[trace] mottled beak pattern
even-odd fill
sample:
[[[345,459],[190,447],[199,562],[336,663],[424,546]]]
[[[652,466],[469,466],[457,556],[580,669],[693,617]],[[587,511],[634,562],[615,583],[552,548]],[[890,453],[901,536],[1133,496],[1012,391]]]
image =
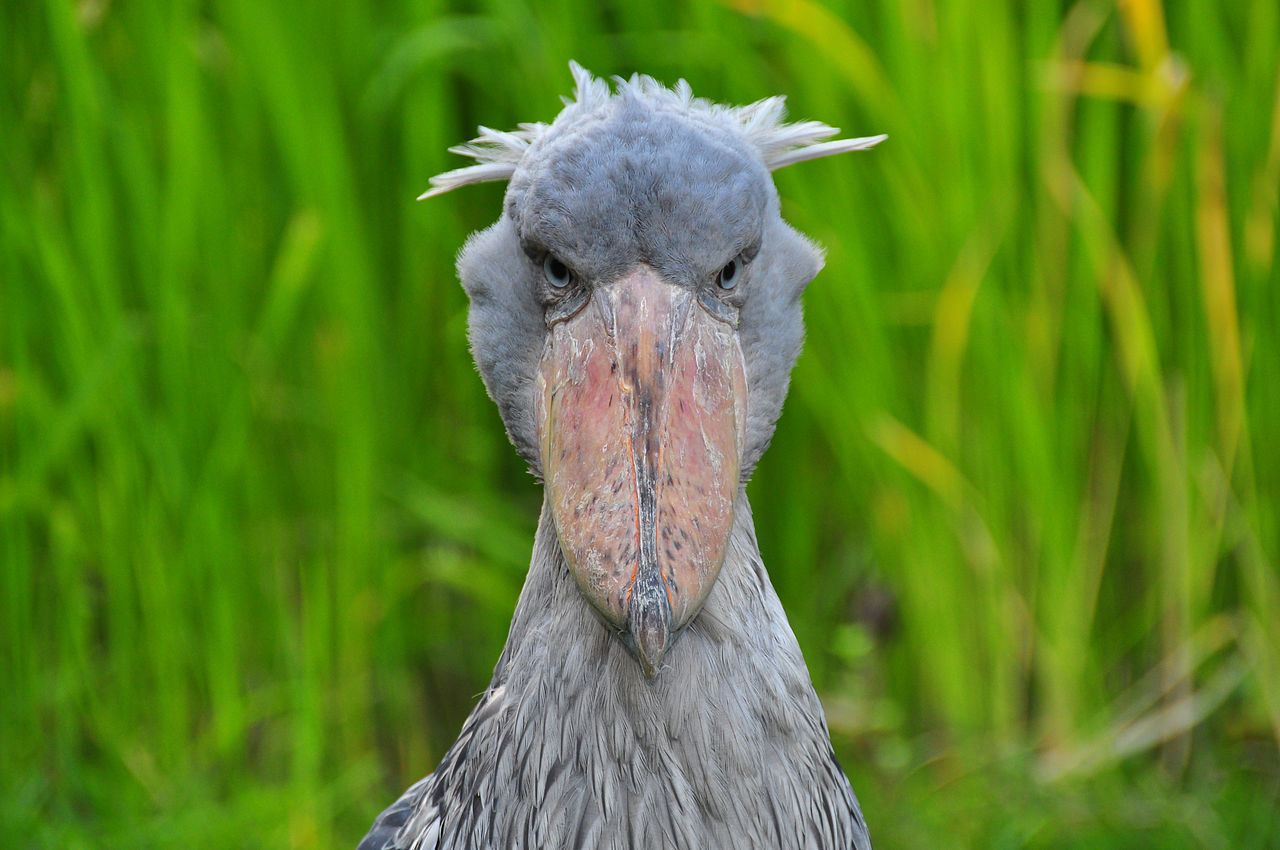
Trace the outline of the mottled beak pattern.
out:
[[[643,263],[616,281],[597,287],[581,310],[551,326],[538,375],[537,412],[542,467],[561,549],[584,597],[631,650],[648,678],[656,677],[676,635],[700,610],[720,571],[733,519],[745,433],[747,395],[744,358],[733,326],[702,308],[694,289],[664,280]]]

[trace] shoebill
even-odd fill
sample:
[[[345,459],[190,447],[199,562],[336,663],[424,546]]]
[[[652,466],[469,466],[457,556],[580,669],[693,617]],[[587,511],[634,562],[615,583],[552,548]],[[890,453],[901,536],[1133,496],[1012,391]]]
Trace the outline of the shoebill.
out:
[[[473,354],[514,446],[544,485],[544,500],[527,578],[490,684],[439,766],[379,816],[359,850],[483,850],[705,848],[870,848],[858,800],[833,753],[826,722],[799,647],[761,560],[745,485],[770,440],[803,337],[800,293],[822,266],[821,250],[783,221],[770,171],[804,160],[871,147],[885,137],[826,141],[838,131],[817,122],[785,123],[782,97],[731,108],[694,97],[684,80],[669,90],[643,75],[617,81],[616,92],[575,64],[576,95],[550,124],[525,124],[512,133],[483,129],[475,143],[452,149],[478,163],[434,177],[426,197],[482,181],[508,181],[501,218],[468,239],[457,264],[470,303],[469,326]]]

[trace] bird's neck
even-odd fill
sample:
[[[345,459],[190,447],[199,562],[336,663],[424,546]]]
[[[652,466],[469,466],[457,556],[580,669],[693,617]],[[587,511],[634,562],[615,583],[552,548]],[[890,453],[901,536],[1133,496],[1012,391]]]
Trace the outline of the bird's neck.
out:
[[[494,680],[460,738],[476,773],[452,790],[470,794],[492,782],[518,789],[508,822],[494,824],[495,836],[523,821],[554,832],[560,817],[592,826],[596,847],[850,847],[855,801],[832,753],[823,713],[792,631],[761,562],[746,495],[740,494],[725,563],[704,607],[671,648],[658,675],[652,680],[588,607],[564,562],[549,510],[544,505],[529,573]],[[551,832],[537,846],[558,846]],[[819,821],[798,821],[824,811]],[[623,835],[623,830],[655,830]]]

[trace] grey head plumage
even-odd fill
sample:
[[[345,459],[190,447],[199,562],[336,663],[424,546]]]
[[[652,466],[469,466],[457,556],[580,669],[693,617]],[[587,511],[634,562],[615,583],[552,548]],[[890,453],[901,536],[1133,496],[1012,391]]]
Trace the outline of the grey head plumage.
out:
[[[837,130],[816,122],[785,123],[782,97],[731,108],[694,97],[684,80],[671,89],[640,75],[611,86],[571,63],[578,90],[554,121],[503,132],[482,128],[479,139],[454,149],[477,163],[433,178],[425,198],[476,182],[509,181],[499,221],[468,239],[457,266],[471,303],[469,325],[473,355],[516,449],[545,485],[545,500],[530,569],[494,679],[439,767],[381,815],[360,849],[496,850],[509,847],[692,848],[699,847],[870,848],[861,810],[833,754],[824,718],[798,647],[760,559],[744,485],[771,438],[803,336],[800,294],[823,264],[820,250],[783,220],[770,171],[796,162],[871,147],[884,136],[831,141]]]

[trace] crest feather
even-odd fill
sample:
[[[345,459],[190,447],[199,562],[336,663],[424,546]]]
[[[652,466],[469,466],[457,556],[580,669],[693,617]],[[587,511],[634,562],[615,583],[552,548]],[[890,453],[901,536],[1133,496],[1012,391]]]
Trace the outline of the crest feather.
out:
[[[776,95],[744,106],[725,106],[694,96],[688,81],[681,79],[670,89],[648,75],[633,74],[629,79],[615,78],[616,95],[607,82],[594,76],[575,61],[569,63],[575,82],[574,98],[562,98],[565,108],[553,123],[576,120],[579,116],[607,110],[617,100],[638,96],[654,105],[693,115],[707,122],[740,132],[758,151],[766,167],[771,171],[796,163],[847,152],[869,149],[888,137],[883,135],[849,139],[831,140],[840,130],[815,120],[786,123],[785,97]],[[418,199],[429,198],[466,185],[510,179],[527,150],[553,126],[542,123],[521,123],[515,131],[500,131],[481,126],[479,136],[468,143],[449,148],[450,152],[475,159],[477,164],[445,172],[430,179],[431,188]]]

